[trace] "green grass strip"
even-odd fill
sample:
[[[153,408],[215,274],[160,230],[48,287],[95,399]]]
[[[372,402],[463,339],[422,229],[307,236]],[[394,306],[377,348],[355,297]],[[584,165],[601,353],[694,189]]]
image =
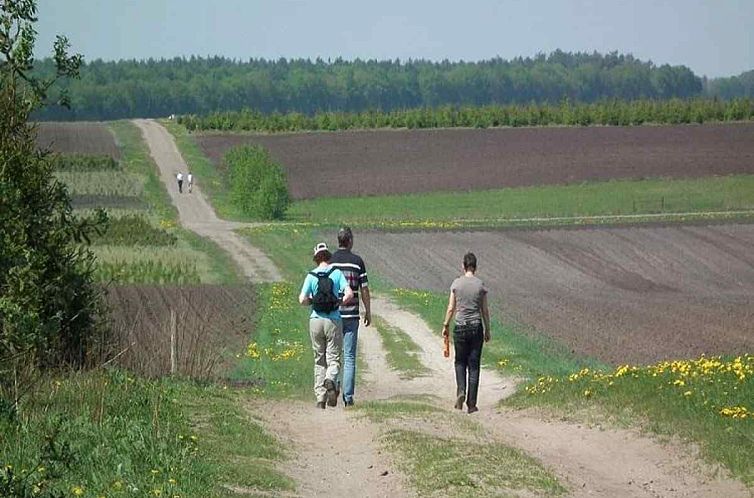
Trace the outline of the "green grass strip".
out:
[[[429,374],[429,371],[421,362],[418,356],[421,349],[405,332],[388,324],[385,320],[373,315],[374,324],[379,334],[386,352],[386,359],[388,364],[392,369],[397,371],[401,379],[411,379]]]
[[[754,461],[750,458],[754,450],[754,356],[746,355],[734,358],[704,357],[693,360],[668,361],[645,367],[624,365],[613,369],[581,369],[562,376],[541,376],[504,403],[517,407],[543,407],[559,415],[586,421],[596,416],[610,419],[615,423],[627,426],[639,426],[658,434],[671,435],[697,443],[706,458],[722,463],[738,478],[749,486],[754,486]]]
[[[339,224],[346,223],[389,228],[401,227],[433,229],[453,228],[469,222],[492,222],[514,218],[588,217],[592,216],[749,210],[754,209],[754,175],[731,176],[681,180],[663,179],[633,180],[618,180],[578,184],[513,188],[483,191],[344,198],[324,198],[294,202],[288,212],[288,218],[293,221]],[[537,221],[527,221],[523,225],[537,225]]]
[[[149,204],[152,211],[156,213],[162,220],[177,221],[177,209],[173,206],[168,193],[157,173],[157,167],[152,159],[148,148],[138,127],[129,121],[116,121],[109,124],[110,128],[114,134],[121,150],[121,162],[124,171],[131,173],[143,179],[144,183],[143,195]]]

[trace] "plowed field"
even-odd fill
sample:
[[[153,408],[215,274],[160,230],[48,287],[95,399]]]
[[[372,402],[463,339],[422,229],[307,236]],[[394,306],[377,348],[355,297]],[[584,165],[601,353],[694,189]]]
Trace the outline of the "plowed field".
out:
[[[206,285],[179,287],[168,287],[141,285],[112,286],[107,289],[107,300],[110,310],[110,323],[115,334],[113,354],[123,353],[117,359],[118,364],[144,375],[158,376],[170,373],[170,322],[171,309],[176,313],[176,353],[178,373],[195,378],[208,378],[229,373],[226,368],[234,363],[234,355],[242,351],[250,336],[256,305],[256,293],[252,286],[220,286]]]
[[[754,173],[754,123],[721,125],[641,127],[537,128],[494,129],[483,130],[457,129],[288,134],[284,135],[220,134],[196,134],[195,139],[203,151],[217,164],[228,149],[239,144],[260,144],[268,148],[273,156],[283,164],[287,172],[290,191],[294,199],[334,196],[378,195],[441,191],[461,191],[550,184],[562,184],[622,178],[638,179],[652,177],[688,178],[739,173]]]
[[[55,152],[67,154],[108,155],[118,160],[120,153],[113,135],[105,124],[93,122],[43,122],[38,124],[38,131],[37,142],[40,147],[49,148]]]
[[[358,236],[357,247],[369,266],[396,286],[445,292],[458,274],[463,254],[472,249],[479,258],[479,275],[490,289],[493,308],[555,339],[580,355],[588,355],[612,363],[648,363],[670,358],[695,357],[701,354],[752,352],[754,345],[754,225],[721,225],[707,227],[617,228],[534,231],[505,231],[438,233],[363,233]]]

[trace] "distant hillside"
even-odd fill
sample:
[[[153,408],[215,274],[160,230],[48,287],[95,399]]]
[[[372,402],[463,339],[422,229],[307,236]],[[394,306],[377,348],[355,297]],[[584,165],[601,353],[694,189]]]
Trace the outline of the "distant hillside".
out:
[[[263,113],[280,112],[299,112],[309,115],[319,111],[340,111],[389,110],[450,105],[475,105],[558,102],[567,99],[573,102],[592,102],[607,99],[620,100],[686,98],[702,94],[702,80],[685,66],[657,66],[629,55],[589,53],[568,53],[556,51],[548,55],[508,60],[499,58],[474,62],[434,62],[422,60],[399,61],[291,60],[251,59],[243,62],[220,57],[114,62],[93,61],[82,68],[81,79],[67,83],[73,110],[50,107],[38,115],[38,119],[89,120],[165,116],[171,114],[196,114],[250,108]],[[47,60],[40,63],[39,72],[52,71],[52,62]]]

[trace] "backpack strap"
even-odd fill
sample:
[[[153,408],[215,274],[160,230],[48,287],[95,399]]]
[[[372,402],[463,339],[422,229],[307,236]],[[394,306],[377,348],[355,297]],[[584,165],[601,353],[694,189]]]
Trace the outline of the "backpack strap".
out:
[[[335,267],[331,267],[328,271],[322,272],[316,272],[312,271],[308,273],[316,278],[323,277],[328,277],[333,273],[336,268]]]

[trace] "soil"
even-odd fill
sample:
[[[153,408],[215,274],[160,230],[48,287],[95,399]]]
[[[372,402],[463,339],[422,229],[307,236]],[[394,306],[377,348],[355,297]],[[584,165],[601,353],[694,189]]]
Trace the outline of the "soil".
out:
[[[600,127],[404,130],[360,131],[272,135],[207,133],[193,135],[203,152],[220,167],[223,154],[231,147],[243,144],[263,145],[285,167],[292,199],[305,199],[317,197],[403,194],[423,192],[481,190],[509,187],[555,184],[566,184],[622,178],[633,179],[664,177],[685,178],[746,173],[754,173],[754,123],[739,124],[619,127]]]
[[[97,122],[44,122],[38,123],[37,136],[37,142],[40,147],[48,148],[57,153],[70,154],[103,155],[107,155],[115,159],[120,158],[120,151],[116,143],[114,136],[105,124]]]
[[[236,363],[235,354],[243,349],[253,329],[257,295],[254,286],[247,284],[238,286],[205,285],[174,287],[143,285],[109,286],[105,292],[109,323],[113,334],[111,355],[115,356],[113,363],[148,377],[158,377],[170,373],[170,312],[176,313],[176,355],[177,373],[194,378],[216,378],[228,376]]]
[[[458,274],[463,254],[471,249],[479,259],[479,274],[490,290],[492,307],[511,321],[533,327],[537,333],[544,333],[577,354],[616,364],[626,363],[645,364],[667,359],[697,357],[702,354],[745,353],[754,349],[754,236],[754,225],[735,225],[616,228],[434,233],[397,233],[369,232],[360,234],[358,244],[362,255],[373,270],[397,287],[434,290],[445,293]]]

